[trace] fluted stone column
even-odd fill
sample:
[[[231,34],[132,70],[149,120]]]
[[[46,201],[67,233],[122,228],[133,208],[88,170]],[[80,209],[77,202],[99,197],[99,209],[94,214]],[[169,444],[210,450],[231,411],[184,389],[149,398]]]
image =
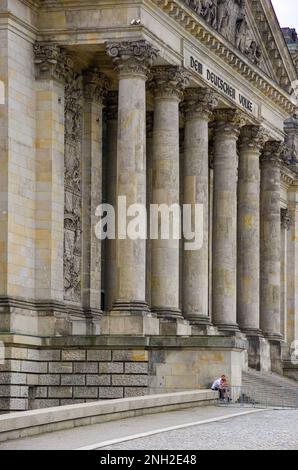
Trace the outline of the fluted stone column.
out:
[[[259,126],[244,126],[241,131],[239,151],[238,204],[238,270],[237,274],[238,282],[237,306],[239,327],[247,333],[260,334],[259,300],[260,264],[260,155],[260,151],[264,144],[264,134]]]
[[[222,330],[233,331],[238,330],[236,312],[237,268],[237,171],[238,167],[237,142],[239,134],[240,116],[235,110],[229,109],[215,110],[214,159],[213,225],[213,252],[212,311],[213,323]]]
[[[35,43],[34,50],[36,73],[36,93],[37,109],[36,144],[36,182],[37,186],[36,199],[36,229],[35,252],[35,266],[36,278],[35,283],[36,295],[38,299],[56,300],[63,301],[63,257],[64,217],[64,157],[63,153],[64,147],[64,131],[65,127],[64,106],[66,67],[65,56],[59,47],[54,44],[43,44]]]
[[[210,322],[208,315],[208,284],[209,269],[208,265],[209,205],[209,164],[208,125],[210,113],[217,102],[214,96],[208,89],[190,88],[185,92],[185,127],[184,150],[184,192],[183,203],[191,205],[198,204],[203,205],[203,246],[198,250],[183,250],[183,273],[182,277],[183,287],[183,314],[192,324],[206,324]]]
[[[132,204],[140,204],[146,207],[146,144],[145,140],[146,126],[146,82],[149,70],[153,60],[157,55],[157,51],[147,41],[142,40],[138,41],[127,41],[107,44],[108,55],[113,59],[119,77],[118,119],[117,158],[117,197],[125,197],[127,209]],[[151,316],[146,301],[146,239],[133,240],[123,234],[116,239],[117,273],[117,298],[113,305],[113,311],[111,315],[108,329],[109,333],[122,334],[136,334],[155,333],[156,329],[151,330],[144,327],[144,317]],[[139,320],[130,317],[133,315],[139,316]]]
[[[237,318],[240,329],[246,334],[249,342],[248,355],[249,365],[256,369],[262,369],[262,359],[261,355],[262,343],[260,324],[260,214],[260,153],[265,141],[265,136],[263,130],[258,126],[249,125],[242,128],[240,137],[239,150],[238,195],[238,216],[237,220],[238,230],[238,237],[237,250],[238,254],[237,273],[237,283],[238,287],[237,296]]]
[[[150,206],[152,199],[152,171],[153,149],[153,111],[147,111],[146,118],[146,147],[147,169],[146,171],[147,175],[147,222],[148,232],[150,229]],[[151,241],[149,236],[146,245],[146,297],[148,305],[151,307]]]
[[[182,98],[184,88],[186,84],[186,75],[182,68],[174,66],[159,66],[154,69],[154,92],[155,98],[153,144],[153,195],[152,200],[153,204],[179,205],[179,104]],[[179,306],[179,240],[174,239],[170,232],[170,240],[155,239],[151,241],[152,253],[152,308],[162,318],[183,318]]]
[[[83,78],[84,90],[83,120],[83,163],[82,167],[83,185],[83,204],[82,208],[83,224],[82,238],[83,250],[83,258],[82,262],[83,272],[82,286],[83,304],[85,311],[89,311],[93,314],[97,314],[101,312],[101,254],[102,243],[96,237],[94,228],[97,222],[95,213],[97,207],[102,201],[102,126],[103,100],[107,93],[109,86],[109,80],[95,68],[90,68],[84,72]]]
[[[280,170],[281,160],[280,158],[283,147],[282,142],[272,141],[268,141],[265,146],[262,157],[261,164],[261,259],[260,307],[261,328],[264,335],[270,342],[271,364],[272,370],[280,372],[280,356],[281,324],[280,313],[281,307],[280,303],[281,289],[281,230],[280,207],[281,174]]]
[[[281,334],[280,329],[280,260],[281,238],[280,199],[281,179],[280,168],[281,162],[280,157],[282,149],[282,145],[280,142],[268,141],[265,146],[262,158],[261,177],[261,328],[265,336],[271,339],[280,338]]]
[[[117,139],[118,117],[118,91],[110,91],[107,98],[105,112],[106,112],[107,132],[107,176],[106,193],[107,203],[116,208],[117,184]],[[107,239],[105,247],[105,310],[110,311],[117,295],[117,275],[116,252],[116,240],[111,239]]]

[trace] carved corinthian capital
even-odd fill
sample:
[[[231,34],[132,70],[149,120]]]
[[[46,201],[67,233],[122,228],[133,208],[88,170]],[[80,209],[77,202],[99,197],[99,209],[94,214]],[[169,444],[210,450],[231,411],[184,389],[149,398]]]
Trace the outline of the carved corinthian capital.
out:
[[[284,146],[285,146],[284,142],[278,141],[268,141],[265,145],[262,154],[261,162],[263,165],[268,164],[275,166],[281,167],[282,163],[282,155],[284,150]]]
[[[36,74],[36,78],[41,79],[52,79],[64,82],[66,78],[69,73],[73,68],[73,61],[70,55],[68,55],[66,51],[60,48],[57,44],[49,43],[42,43],[36,42],[33,47],[34,51],[34,59]]]
[[[239,142],[239,146],[241,150],[247,150],[260,151],[264,146],[268,138],[263,128],[259,126],[253,125],[247,125],[242,127]]]
[[[88,101],[93,101],[97,102],[101,104],[106,97],[110,88],[110,80],[104,74],[100,73],[98,69],[94,67],[84,71],[83,76],[84,98]]]
[[[205,119],[209,119],[214,109],[218,105],[218,100],[215,94],[210,90],[206,88],[186,88],[184,96],[184,104],[183,108],[185,113],[185,119],[192,119],[198,117]]]
[[[145,40],[139,40],[137,41],[127,41],[107,43],[106,45],[107,49],[107,54],[112,58],[117,71],[122,75],[124,74],[135,75],[141,75],[147,77],[154,59],[157,58],[158,50]]]
[[[188,74],[183,67],[177,66],[158,66],[154,68],[154,77],[151,86],[153,89],[155,97],[175,97],[182,101],[183,98],[183,93],[185,88],[189,82],[189,78]]]
[[[229,135],[232,137],[237,138],[239,135],[241,127],[246,123],[245,119],[242,113],[235,109],[227,108],[223,108],[221,109],[216,109],[214,112],[215,124],[214,126],[216,134],[222,134]]]

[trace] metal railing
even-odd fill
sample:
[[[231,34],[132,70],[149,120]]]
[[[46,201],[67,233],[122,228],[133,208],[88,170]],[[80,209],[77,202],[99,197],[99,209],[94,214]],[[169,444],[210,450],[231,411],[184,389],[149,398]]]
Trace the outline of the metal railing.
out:
[[[218,398],[217,404],[225,406],[233,405],[237,405],[241,407],[256,407],[265,408],[270,407],[286,409],[298,409],[298,387],[297,390],[286,387],[276,385],[267,387],[261,386],[238,386],[229,387],[228,391],[222,399]]]

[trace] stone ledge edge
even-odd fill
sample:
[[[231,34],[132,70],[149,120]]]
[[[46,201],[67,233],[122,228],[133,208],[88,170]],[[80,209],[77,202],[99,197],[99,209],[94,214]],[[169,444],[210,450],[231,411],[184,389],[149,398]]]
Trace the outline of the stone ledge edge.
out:
[[[57,423],[65,423],[64,429],[74,427],[76,421],[84,419],[101,418],[104,422],[109,414],[109,420],[117,419],[121,413],[138,413],[138,415],[149,413],[164,407],[170,407],[173,409],[178,409],[185,406],[208,403],[217,399],[218,393],[210,390],[195,390],[191,391],[168,393],[120,399],[106,400],[95,402],[55,407],[51,408],[0,415],[0,442],[16,437],[16,435],[10,436],[13,433],[19,433],[19,437],[24,437],[38,434],[43,432],[37,428],[43,426],[47,426],[47,432],[55,431],[57,427]],[[36,428],[36,432],[32,432],[32,428]]]

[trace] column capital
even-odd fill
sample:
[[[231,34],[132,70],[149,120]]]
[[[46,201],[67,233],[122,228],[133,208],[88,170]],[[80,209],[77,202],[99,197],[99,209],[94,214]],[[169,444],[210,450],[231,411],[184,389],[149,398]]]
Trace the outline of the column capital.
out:
[[[227,108],[223,108],[214,110],[214,117],[215,121],[214,126],[216,134],[223,134],[231,137],[238,138],[240,131],[241,127],[245,125],[246,121],[245,117],[242,113],[235,109]]]
[[[170,66],[157,66],[153,68],[154,77],[151,85],[154,91],[155,98],[175,98],[181,101],[183,97],[183,93],[185,88],[189,82],[189,75],[183,67],[179,66]]]
[[[72,57],[63,49],[55,43],[50,43],[36,42],[33,46],[36,77],[38,79],[51,79],[56,80],[64,83],[69,73],[72,72],[74,64]]]
[[[207,88],[197,88],[186,88],[184,96],[184,110],[186,119],[192,119],[198,117],[208,120],[210,117],[214,109],[218,105],[218,100],[216,94]]]
[[[268,137],[265,131],[261,126],[253,125],[246,125],[241,128],[240,134],[239,145],[241,150],[250,150],[258,152],[263,148],[268,138]]]
[[[83,72],[83,80],[84,100],[89,101],[98,102],[96,103],[102,104],[104,99],[107,95],[110,88],[110,81],[107,76],[101,73],[96,67],[93,67],[88,69]]]
[[[151,67],[154,59],[157,57],[159,51],[155,48],[146,40],[138,40],[136,41],[125,41],[106,43],[107,53],[113,60],[116,69],[121,76],[125,75],[132,76],[141,76],[147,79]]]
[[[293,223],[293,218],[291,213],[289,209],[287,208],[281,208],[281,227],[286,230],[289,231]]]
[[[264,164],[269,164],[273,166],[276,166],[280,168],[282,164],[282,157],[285,146],[283,141],[277,141],[269,140],[271,141],[267,141],[265,145],[262,153],[261,162],[264,166]]]

